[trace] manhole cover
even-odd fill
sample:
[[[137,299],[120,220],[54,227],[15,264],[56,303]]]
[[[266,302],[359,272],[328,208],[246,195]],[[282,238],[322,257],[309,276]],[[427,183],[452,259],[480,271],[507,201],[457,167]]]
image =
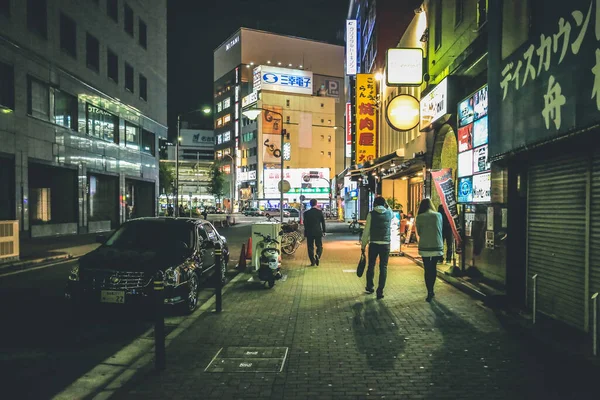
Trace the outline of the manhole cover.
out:
[[[288,351],[288,347],[228,347],[221,348],[206,368],[204,372],[252,372],[275,373],[281,372],[286,360]]]

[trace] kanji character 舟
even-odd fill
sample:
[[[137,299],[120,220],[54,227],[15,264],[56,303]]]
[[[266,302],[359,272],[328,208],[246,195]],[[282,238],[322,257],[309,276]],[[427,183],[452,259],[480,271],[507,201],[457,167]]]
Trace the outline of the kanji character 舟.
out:
[[[556,129],[560,129],[561,123],[561,107],[566,104],[566,98],[562,93],[560,84],[556,82],[554,76],[550,76],[548,86],[547,94],[544,95],[544,100],[545,106],[542,112],[547,130],[550,128],[550,119],[555,125]]]

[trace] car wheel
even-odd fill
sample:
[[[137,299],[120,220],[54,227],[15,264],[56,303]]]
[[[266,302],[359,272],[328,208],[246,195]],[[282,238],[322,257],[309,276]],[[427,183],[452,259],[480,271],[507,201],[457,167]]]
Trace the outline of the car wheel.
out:
[[[186,298],[184,302],[185,308],[184,310],[186,314],[190,314],[197,308],[198,304],[198,291],[199,287],[198,280],[196,273],[192,273],[188,282],[188,293]]]

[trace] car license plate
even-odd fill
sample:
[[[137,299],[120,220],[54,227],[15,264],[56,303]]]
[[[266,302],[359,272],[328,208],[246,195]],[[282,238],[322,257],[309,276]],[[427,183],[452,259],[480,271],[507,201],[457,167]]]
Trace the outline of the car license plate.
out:
[[[278,262],[274,261],[275,262],[269,262],[269,265],[270,269],[277,269],[278,267]]]
[[[125,294],[124,291],[116,291],[102,290],[101,293],[101,297],[100,301],[104,303],[120,303],[120,304],[124,303],[125,298]]]

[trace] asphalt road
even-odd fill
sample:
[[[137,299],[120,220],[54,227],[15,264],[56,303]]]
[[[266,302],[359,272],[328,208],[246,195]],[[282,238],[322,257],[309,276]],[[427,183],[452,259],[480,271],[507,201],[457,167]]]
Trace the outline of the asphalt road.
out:
[[[78,261],[69,261],[44,268],[7,276],[0,276],[0,375],[2,379],[2,397],[9,399],[47,399],[60,392],[85,373],[123,348],[152,327],[153,320],[150,310],[126,309],[119,307],[100,307],[88,310],[83,314],[76,314],[64,296],[64,289],[68,273]],[[228,240],[231,253],[229,268],[234,268],[239,256],[241,246],[250,234],[250,225],[243,224],[230,228],[217,228]],[[171,310],[165,321],[167,327],[177,325],[183,318]],[[200,295],[201,303],[209,299],[215,289],[202,287]]]

